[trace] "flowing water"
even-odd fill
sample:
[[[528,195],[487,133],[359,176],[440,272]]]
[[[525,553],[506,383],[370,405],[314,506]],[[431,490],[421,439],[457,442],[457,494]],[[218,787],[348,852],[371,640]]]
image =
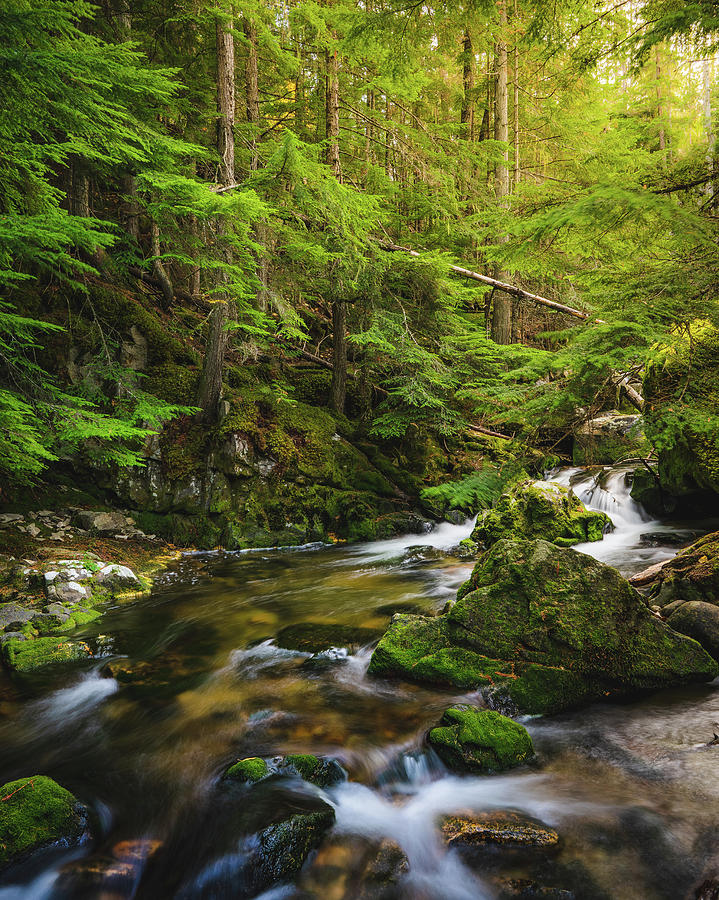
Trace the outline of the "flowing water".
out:
[[[462,526],[442,525],[429,534],[358,546],[187,555],[161,577],[149,598],[110,610],[97,625],[82,632],[101,656],[88,668],[0,682],[0,783],[29,774],[48,773],[90,805],[97,819],[95,843],[71,850],[56,849],[3,879],[0,900],[59,898],[242,898],[242,874],[248,851],[248,835],[290,811],[312,808],[318,794],[295,779],[275,779],[230,793],[217,788],[222,771],[238,757],[307,752],[339,758],[351,779],[323,795],[336,807],[336,827],[294,885],[277,886],[262,898],[345,900],[362,896],[357,885],[372,847],[387,838],[402,847],[408,863],[397,894],[408,900],[459,900],[496,897],[513,880],[516,896],[675,900],[686,896],[715,859],[719,806],[719,748],[706,746],[719,715],[719,693],[716,684],[670,691],[627,704],[605,704],[551,718],[526,720],[539,755],[540,766],[504,776],[455,778],[423,746],[424,734],[451,702],[478,697],[367,677],[371,646],[334,649],[317,657],[277,647],[278,630],[293,623],[337,623],[384,631],[394,611],[438,612],[472,569],[451,551],[472,530],[469,522]],[[564,469],[548,476],[572,487],[588,506],[608,512],[616,528],[600,542],[577,547],[629,574],[671,556],[692,531],[652,521],[630,498],[624,473]],[[555,827],[563,838],[557,854],[488,849],[471,859],[444,848],[437,825],[443,814],[515,809]],[[113,860],[127,841],[140,841],[130,880],[111,880]],[[125,665],[134,680],[113,679],[100,670],[109,661]],[[553,893],[520,893],[523,880],[557,888]],[[142,848],[159,847],[144,865]]]

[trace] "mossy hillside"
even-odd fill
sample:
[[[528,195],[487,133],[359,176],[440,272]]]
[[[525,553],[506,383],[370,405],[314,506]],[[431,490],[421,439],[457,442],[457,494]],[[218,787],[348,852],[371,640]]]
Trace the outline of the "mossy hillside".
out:
[[[471,579],[474,590],[464,595],[447,614],[447,631],[453,641],[492,657],[569,669],[602,692],[651,689],[670,684],[709,680],[717,675],[716,663],[694,642],[676,634],[650,613],[640,595],[612,568],[571,550],[557,547],[545,541],[504,541],[498,543],[478,561]]]
[[[582,542],[601,540],[606,529],[612,525],[606,514],[586,510],[580,500],[565,487],[550,482],[523,480],[510,487],[498,500],[493,508],[480,515],[471,537],[479,545],[486,548],[503,538],[512,537],[541,538],[566,546]]]
[[[450,768],[462,771],[486,773],[502,771],[528,762],[535,755],[530,735],[522,725],[492,710],[461,705],[446,709],[438,726],[429,731],[428,742]]]
[[[37,775],[10,782],[0,788],[0,868],[44,847],[61,842],[68,846],[80,840],[86,830],[86,815],[74,796],[47,776]]]

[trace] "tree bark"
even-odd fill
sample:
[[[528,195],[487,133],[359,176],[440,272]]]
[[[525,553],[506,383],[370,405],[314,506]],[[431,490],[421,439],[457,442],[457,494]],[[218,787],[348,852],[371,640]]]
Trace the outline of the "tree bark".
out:
[[[507,17],[506,0],[499,0],[498,6],[500,15],[498,40],[496,46],[495,117],[494,137],[496,141],[508,144],[508,57],[506,39]],[[492,339],[499,344],[508,344],[512,342],[512,299],[503,292],[495,293],[492,321]],[[495,167],[495,194],[500,204],[504,206],[509,193],[508,147],[504,149],[501,159]],[[506,274],[498,268],[495,274],[498,281],[506,281]],[[500,244],[506,241],[506,234],[499,238]]]
[[[332,410],[339,414],[344,412],[346,399],[347,365],[346,316],[346,304],[340,300],[334,300],[332,304],[333,350],[333,360],[330,402]]]
[[[710,62],[709,58],[705,57],[703,61],[702,70],[702,87],[704,128],[707,145],[706,161],[709,172],[713,174],[714,160],[714,139],[712,117],[712,107],[711,98],[712,82]],[[705,189],[708,198],[714,198],[714,184],[713,179],[708,181]]]
[[[474,57],[471,36],[469,30],[465,29],[462,41],[463,95],[460,117],[461,127],[461,134],[464,139],[471,142],[475,137],[475,102]]]
[[[251,128],[250,141],[250,170],[255,171],[258,167],[257,139],[260,115],[259,98],[257,28],[254,22],[246,18],[244,22],[244,30],[248,45],[248,54],[245,67],[246,83],[246,113],[247,121]]]
[[[514,39],[513,64],[514,69],[513,76],[513,142],[514,148],[513,187],[515,190],[520,181],[519,124],[519,41],[517,15],[517,0],[514,0]]]
[[[326,73],[325,113],[326,131],[326,143],[325,160],[337,179],[341,181],[341,171],[339,145],[339,98],[338,65],[337,51],[327,49],[325,53]]]
[[[153,257],[153,276],[160,285],[164,299],[164,304],[166,310],[171,306],[174,295],[174,288],[161,259],[161,254],[160,233],[158,224],[153,220],[151,224],[151,253]]]
[[[217,99],[218,119],[217,146],[220,163],[219,173],[221,182],[225,188],[235,184],[235,153],[234,132],[235,110],[234,65],[234,38],[231,19],[229,23],[218,19],[216,29],[217,57]],[[226,294],[219,293],[209,315],[207,340],[198,392],[198,403],[202,417],[209,421],[216,420],[223,387],[222,376],[228,340],[227,326],[230,319],[230,301]],[[217,236],[221,243],[225,233],[224,222],[218,221]],[[226,262],[231,263],[231,251],[227,248],[223,250]],[[221,272],[219,276],[220,285],[227,282],[227,273]]]

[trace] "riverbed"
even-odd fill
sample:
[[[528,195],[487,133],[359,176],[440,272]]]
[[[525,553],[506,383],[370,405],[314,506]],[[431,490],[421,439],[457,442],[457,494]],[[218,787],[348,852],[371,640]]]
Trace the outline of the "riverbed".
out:
[[[40,900],[64,896],[62,874],[81,856],[98,855],[126,840],[159,842],[164,850],[124,895],[93,888],[77,896],[217,898],[239,897],[236,877],[243,860],[242,830],[264,809],[298,802],[293,787],[273,786],[249,796],[259,809],[231,810],[217,800],[217,783],[224,769],[239,757],[311,753],[336,757],[348,772],[349,781],[326,792],[337,813],[336,828],[297,881],[263,896],[348,900],[356,895],[357,868],[362,848],[388,837],[402,847],[410,866],[400,882],[401,896],[413,900],[493,898],[512,880],[554,888],[556,897],[676,900],[685,896],[718,859],[715,836],[719,818],[719,747],[707,747],[719,714],[718,683],[670,691],[629,703],[602,704],[557,717],[524,719],[538,752],[539,764],[511,775],[457,778],[423,747],[423,735],[453,701],[477,702],[477,696],[370,678],[366,673],[372,645],[336,649],[319,656],[279,648],[277,633],[292,623],[334,623],[384,631],[394,611],[439,612],[473,567],[453,554],[473,523],[461,525],[441,525],[432,532],[372,544],[239,553],[188,554],[166,571],[145,600],[115,608],[81,634],[97,652],[91,666],[16,680],[0,675],[0,783],[39,772],[54,777],[92,808],[100,825],[96,844],[75,850],[54,850],[16,873],[0,890],[0,900]],[[623,472],[609,473],[599,484],[583,470],[564,469],[549,476],[572,487],[589,507],[607,512],[616,528],[599,543],[577,547],[630,575],[676,553],[678,539],[691,540],[693,525],[652,521],[630,498]],[[560,852],[551,857],[494,853],[470,864],[441,843],[437,823],[444,813],[498,809],[520,810],[556,828],[562,839]],[[135,674],[130,682],[107,676],[106,663],[125,664]]]

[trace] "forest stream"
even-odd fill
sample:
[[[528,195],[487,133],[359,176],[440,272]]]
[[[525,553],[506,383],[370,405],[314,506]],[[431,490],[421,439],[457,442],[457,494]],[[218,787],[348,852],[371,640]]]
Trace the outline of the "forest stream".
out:
[[[0,900],[83,897],[82,881],[73,882],[73,865],[90,853],[99,858],[123,841],[158,841],[161,846],[144,868],[138,865],[130,891],[98,890],[87,897],[204,898],[242,897],[241,874],[249,835],[281,808],[308,809],[317,798],[299,778],[277,778],[229,793],[217,788],[223,771],[238,757],[307,753],[335,757],[347,771],[350,779],[323,792],[336,810],[336,825],[294,884],[271,889],[263,898],[354,898],[363,848],[389,838],[403,849],[408,865],[400,883],[403,898],[458,900],[498,896],[498,878],[527,880],[555,890],[526,896],[666,900],[684,897],[711,860],[719,818],[718,747],[707,746],[719,715],[717,683],[670,690],[637,701],[599,704],[561,716],[524,718],[538,754],[538,764],[513,774],[478,777],[449,775],[437,757],[423,746],[423,736],[451,701],[477,698],[366,676],[372,639],[314,655],[278,647],[277,632],[295,623],[331,623],[383,632],[393,611],[440,611],[473,568],[453,553],[473,526],[442,524],[429,534],[350,546],[309,546],[292,550],[188,553],[158,579],[150,596],[133,604],[117,606],[81,634],[99,653],[86,670],[66,672],[64,683],[42,673],[17,684],[0,675],[0,761],[7,780],[35,771],[51,775],[90,805],[99,822],[95,845],[49,851],[12,875],[15,884],[0,887]],[[588,508],[608,512],[616,528],[600,542],[576,547],[630,575],[672,555],[695,535],[679,522],[654,522],[630,497],[623,470],[605,472],[600,486],[588,470],[562,468],[549,476],[572,487]],[[443,846],[437,824],[443,814],[494,809],[514,809],[558,830],[562,842],[556,854],[488,849],[472,862]],[[107,675],[108,662],[140,665],[143,677],[125,684]]]

